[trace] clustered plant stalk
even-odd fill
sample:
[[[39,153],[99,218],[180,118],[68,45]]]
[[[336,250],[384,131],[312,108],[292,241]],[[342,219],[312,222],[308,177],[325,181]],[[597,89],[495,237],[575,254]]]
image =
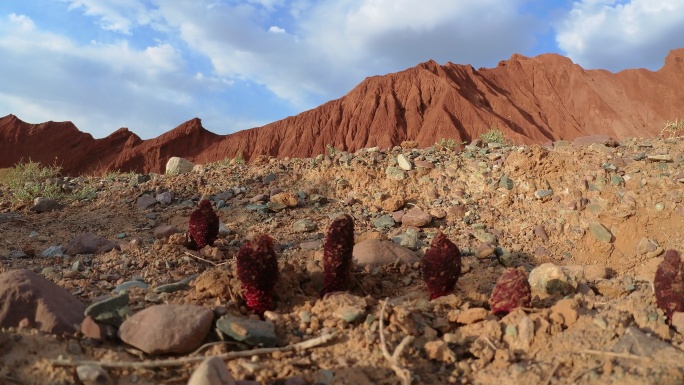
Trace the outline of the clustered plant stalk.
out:
[[[218,236],[219,226],[219,219],[217,215],[214,211],[211,202],[208,200],[201,200],[199,203],[199,208],[192,212],[189,219],[189,232],[191,243],[190,248],[197,250],[201,249],[208,245],[212,245]]]

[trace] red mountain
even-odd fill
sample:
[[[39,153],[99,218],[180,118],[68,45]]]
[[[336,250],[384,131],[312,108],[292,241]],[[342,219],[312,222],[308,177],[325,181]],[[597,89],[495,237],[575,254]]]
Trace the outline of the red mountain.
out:
[[[116,169],[124,171],[161,172],[169,156],[180,156],[201,163],[233,157],[240,151],[247,160],[257,155],[305,157],[325,152],[327,144],[350,152],[373,146],[388,147],[413,139],[426,148],[442,138],[470,141],[493,126],[518,143],[538,143],[561,139],[571,140],[581,136],[603,134],[617,138],[657,136],[666,121],[681,117],[684,106],[684,49],[670,51],[661,70],[629,69],[615,74],[604,70],[585,70],[560,55],[546,54],[531,58],[516,55],[492,68],[475,69],[471,66],[448,63],[442,66],[432,60],[398,73],[367,78],[343,97],[297,115],[263,126],[223,136],[210,133],[203,128],[199,119],[195,118],[156,138],[144,141],[124,128],[103,139],[93,139],[91,135],[78,131],[71,122],[28,124],[11,115],[0,118],[0,167],[9,167],[23,158],[48,164],[57,161],[68,175]]]

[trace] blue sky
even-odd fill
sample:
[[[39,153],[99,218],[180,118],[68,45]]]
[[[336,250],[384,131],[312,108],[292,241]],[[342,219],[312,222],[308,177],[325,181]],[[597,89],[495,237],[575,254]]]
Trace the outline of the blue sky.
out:
[[[196,116],[202,119],[205,128],[220,135],[263,125],[294,115],[344,95],[366,77],[400,71],[430,59],[489,68],[516,53],[531,56],[550,52],[561,53],[586,68],[603,68],[615,72],[628,68],[660,69],[669,50],[684,47],[684,0],[284,0],[1,0],[0,11],[0,117],[11,113],[30,123],[69,120],[98,139],[124,126],[146,139],[153,138]]]

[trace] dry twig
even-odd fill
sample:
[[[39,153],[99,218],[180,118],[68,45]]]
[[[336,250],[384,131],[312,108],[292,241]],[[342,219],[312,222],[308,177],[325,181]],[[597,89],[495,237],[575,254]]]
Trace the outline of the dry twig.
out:
[[[185,253],[186,255],[196,259],[203,262],[210,264],[215,267],[221,266],[226,264],[229,262],[216,263],[212,261],[206,259],[192,253],[186,252]]]
[[[632,359],[636,360],[651,361],[651,357],[642,356],[636,355],[629,353],[620,353],[612,352],[597,350],[590,349],[587,349],[580,352],[582,353],[596,355],[601,355],[609,357],[620,358]]]
[[[415,337],[406,335],[391,355],[390,354],[386,345],[384,334],[384,315],[386,306],[390,298],[386,298],[381,308],[379,330],[381,345],[381,349],[384,357],[389,363],[392,369],[401,380],[402,385],[410,385],[412,381],[412,373],[407,369],[402,367],[400,361],[401,355],[408,344],[412,342]]]
[[[269,348],[260,348],[249,350],[233,352],[229,352],[214,356],[207,356],[185,357],[176,359],[158,360],[153,360],[138,362],[111,362],[89,361],[73,361],[59,358],[50,362],[55,366],[64,367],[71,367],[83,365],[96,365],[105,368],[131,368],[135,369],[183,366],[185,364],[201,362],[210,357],[217,357],[224,360],[229,360],[237,358],[274,353],[275,352],[298,351],[310,349],[326,343],[330,341],[336,337],[337,333],[330,333],[305,341],[294,344],[281,347]]]

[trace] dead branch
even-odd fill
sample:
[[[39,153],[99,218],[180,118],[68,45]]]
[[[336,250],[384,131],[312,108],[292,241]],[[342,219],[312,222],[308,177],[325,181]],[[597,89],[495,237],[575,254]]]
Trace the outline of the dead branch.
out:
[[[382,354],[388,362],[390,366],[397,376],[400,378],[402,385],[410,385],[412,381],[412,374],[409,370],[401,366],[401,362],[400,360],[404,349],[413,341],[414,337],[412,336],[405,336],[399,345],[395,348],[394,352],[390,356],[386,343],[384,335],[384,315],[386,306],[390,298],[386,298],[381,308],[379,330]]]

